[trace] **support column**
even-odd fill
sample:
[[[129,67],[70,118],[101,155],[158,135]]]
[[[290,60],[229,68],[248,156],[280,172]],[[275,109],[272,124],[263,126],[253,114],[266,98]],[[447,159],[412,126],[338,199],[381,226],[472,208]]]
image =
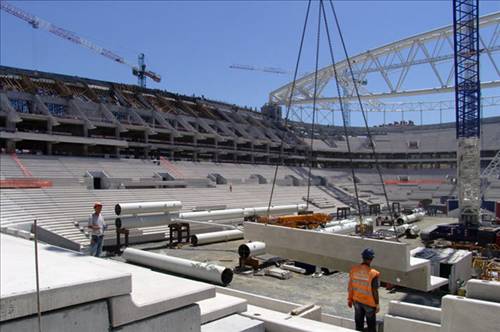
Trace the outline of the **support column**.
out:
[[[6,152],[9,153],[15,153],[16,151],[16,142],[14,140],[10,139],[9,138],[6,142]]]

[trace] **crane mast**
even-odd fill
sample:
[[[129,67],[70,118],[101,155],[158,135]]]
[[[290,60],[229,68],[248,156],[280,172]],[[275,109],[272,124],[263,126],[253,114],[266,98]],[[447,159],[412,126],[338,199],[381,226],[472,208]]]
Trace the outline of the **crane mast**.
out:
[[[460,216],[460,223],[468,227],[478,227],[480,223],[480,207],[481,201],[480,186],[480,101],[479,52],[479,0],[453,0],[454,38],[455,91],[457,154],[457,173]]]
[[[161,76],[149,70],[147,70],[144,61],[144,54],[139,54],[139,67],[133,65],[127,62],[124,58],[110,50],[99,46],[86,39],[79,36],[75,33],[59,27],[34,15],[33,15],[2,0],[0,3],[0,9],[26,22],[36,29],[43,29],[59,37],[84,47],[93,51],[115,62],[129,66],[132,70],[133,75],[137,76],[140,87],[145,87],[146,83],[146,76],[157,82],[161,82]]]

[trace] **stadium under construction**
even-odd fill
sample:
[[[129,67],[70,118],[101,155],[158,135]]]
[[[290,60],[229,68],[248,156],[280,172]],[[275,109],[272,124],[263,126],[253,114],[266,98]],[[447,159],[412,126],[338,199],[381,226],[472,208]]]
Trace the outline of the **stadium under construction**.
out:
[[[147,69],[141,53],[138,66],[130,65],[139,85],[134,85],[0,65],[0,264],[0,331],[353,331],[357,327],[351,307],[352,291],[355,271],[368,249],[376,254],[371,266],[378,271],[376,331],[463,332],[498,332],[500,305],[500,112],[483,118],[484,108],[499,109],[500,97],[489,93],[500,87],[500,12],[479,16],[477,0],[454,0],[451,24],[355,55],[349,55],[332,1],[303,2],[307,9],[302,38],[317,9],[318,27],[328,39],[330,65],[298,77],[300,52],[292,81],[270,92],[267,102],[258,110],[199,96],[190,96],[145,86],[146,78],[159,83],[161,76]],[[24,21],[128,66],[122,57],[3,1],[0,9]],[[429,66],[439,85],[408,90],[403,87],[409,70],[416,66]],[[437,110],[456,113],[456,122],[423,123],[422,117]],[[336,25],[344,58],[336,62],[329,37]],[[370,75],[379,75],[385,81],[383,90],[370,90]],[[370,127],[368,113],[383,112],[384,124]],[[425,96],[454,93],[453,101],[425,100]],[[401,122],[388,124],[385,120],[386,113],[402,114]],[[479,80],[479,67],[484,59],[491,71]],[[405,120],[405,112],[420,113],[420,121]],[[364,125],[352,126],[352,116],[359,115]],[[323,120],[333,114],[341,115],[338,123]],[[450,74],[443,77],[437,66],[448,66]],[[239,65],[232,69],[261,70],[255,67]]]

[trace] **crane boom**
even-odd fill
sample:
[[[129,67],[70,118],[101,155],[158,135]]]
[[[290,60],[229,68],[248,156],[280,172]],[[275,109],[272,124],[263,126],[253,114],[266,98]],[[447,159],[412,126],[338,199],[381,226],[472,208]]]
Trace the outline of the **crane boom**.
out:
[[[132,70],[134,75],[140,77],[141,75],[146,76],[152,79],[156,82],[161,82],[161,76],[151,71],[139,68],[127,62],[124,58],[110,50],[97,45],[86,39],[79,36],[75,33],[57,26],[10,4],[5,1],[0,1],[0,9],[26,22],[36,29],[43,29],[59,37],[80,45],[116,62],[129,66]]]

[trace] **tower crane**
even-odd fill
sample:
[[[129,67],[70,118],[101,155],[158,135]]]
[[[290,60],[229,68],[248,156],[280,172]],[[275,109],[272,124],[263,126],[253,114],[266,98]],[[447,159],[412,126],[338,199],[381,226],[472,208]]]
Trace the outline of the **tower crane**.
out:
[[[123,57],[107,49],[94,44],[90,41],[81,37],[74,33],[65,29],[59,27],[10,4],[2,0],[0,3],[0,9],[26,22],[36,29],[43,29],[59,37],[84,47],[93,51],[115,62],[129,66],[132,70],[132,74],[138,77],[138,84],[142,87],[146,87],[146,76],[157,82],[161,82],[161,76],[153,71],[146,70],[145,57],[142,53],[138,55],[139,65],[135,66],[126,61]]]
[[[479,63],[479,0],[453,0],[454,38],[455,91],[456,123],[456,137],[458,142],[457,151],[457,167],[458,197],[460,213],[459,220],[467,228],[477,228],[480,223],[480,203],[481,198],[480,189],[480,103],[481,97],[479,72],[480,68]]]

